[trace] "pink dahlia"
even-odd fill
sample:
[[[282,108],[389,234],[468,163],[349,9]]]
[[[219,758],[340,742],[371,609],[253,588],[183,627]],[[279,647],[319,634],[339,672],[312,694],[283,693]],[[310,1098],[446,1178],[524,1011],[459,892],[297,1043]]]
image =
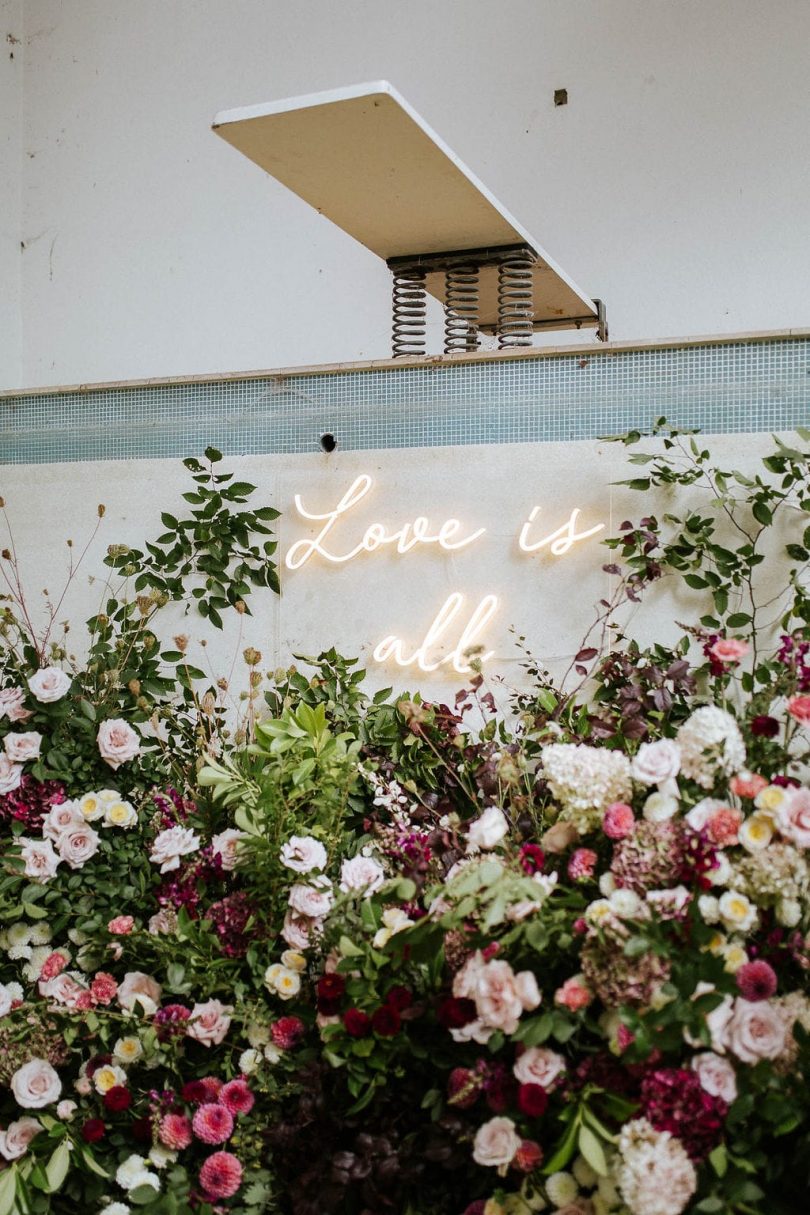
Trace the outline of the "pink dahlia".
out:
[[[241,1184],[243,1175],[242,1166],[237,1157],[227,1151],[220,1151],[210,1156],[204,1163],[200,1172],[200,1182],[208,1198],[227,1198],[236,1194]]]
[[[225,1084],[219,1094],[219,1102],[233,1115],[247,1113],[252,1109],[255,1100],[254,1096],[245,1080],[240,1077]]]
[[[778,986],[776,973],[767,961],[761,960],[744,963],[736,972],[735,977],[740,993],[744,1000],[755,1002],[769,999],[775,994]]]
[[[297,1045],[304,1033],[305,1027],[300,1018],[293,1016],[287,1016],[279,1018],[271,1027],[271,1034],[274,1045],[281,1049],[287,1050],[293,1048]]]
[[[161,1119],[158,1129],[158,1138],[162,1144],[172,1150],[181,1150],[189,1146],[192,1141],[192,1125],[189,1119],[184,1115],[172,1113],[168,1113]]]
[[[593,875],[598,858],[596,852],[587,848],[579,848],[574,851],[569,861],[567,870],[569,878],[576,881],[590,879]]]
[[[609,839],[616,840],[622,839],[632,834],[635,826],[635,820],[632,807],[622,802],[616,802],[608,806],[605,812],[602,825],[605,834]]]
[[[192,1127],[195,1134],[201,1141],[211,1145],[223,1143],[228,1140],[233,1132],[234,1122],[233,1115],[225,1105],[207,1103],[199,1106],[194,1115]]]

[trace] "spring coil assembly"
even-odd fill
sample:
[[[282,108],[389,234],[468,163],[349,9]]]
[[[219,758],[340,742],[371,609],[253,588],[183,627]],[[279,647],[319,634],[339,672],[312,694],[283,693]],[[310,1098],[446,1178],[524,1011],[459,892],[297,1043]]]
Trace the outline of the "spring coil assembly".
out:
[[[425,270],[417,267],[403,268],[393,269],[392,332],[392,352],[394,358],[424,354],[426,349],[426,307]]]
[[[479,296],[479,268],[474,262],[448,268],[445,274],[445,298],[444,353],[448,354],[474,351],[478,348]]]
[[[499,349],[531,346],[533,330],[533,255],[517,252],[502,260],[498,266],[498,313],[497,334]]]

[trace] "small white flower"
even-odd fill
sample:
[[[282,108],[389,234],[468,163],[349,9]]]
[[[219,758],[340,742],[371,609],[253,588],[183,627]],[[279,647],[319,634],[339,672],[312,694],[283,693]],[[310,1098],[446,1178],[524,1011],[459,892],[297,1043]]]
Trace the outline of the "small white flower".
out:
[[[149,1152],[149,1161],[156,1169],[162,1169],[166,1167],[177,1160],[178,1153],[158,1143],[152,1146]]]
[[[258,1049],[250,1048],[242,1052],[239,1058],[238,1063],[239,1071],[244,1074],[249,1075],[257,1071],[261,1064],[262,1058],[262,1054]]]
[[[583,1156],[578,1156],[572,1167],[572,1171],[575,1178],[579,1185],[589,1189],[595,1186],[599,1176]]]
[[[609,900],[603,898],[592,901],[586,908],[584,914],[584,918],[591,924],[597,926],[611,919],[614,913],[613,908]]]
[[[610,898],[613,893],[617,888],[615,877],[609,870],[600,875],[598,882],[598,886],[601,894],[605,897]]]
[[[46,944],[52,940],[52,928],[45,922],[41,921],[32,926],[30,934],[30,943],[35,946],[40,946]]]
[[[793,928],[798,925],[802,917],[802,906],[799,900],[790,898],[782,898],[777,902],[775,911],[777,920],[780,925],[789,928]]]
[[[717,897],[705,894],[698,897],[698,909],[705,923],[711,925],[718,923],[720,919],[719,901]]]
[[[32,932],[32,925],[24,921],[17,921],[9,926],[7,931],[8,947],[30,943]]]
[[[180,857],[197,851],[200,845],[200,838],[192,829],[183,827],[178,825],[160,832],[155,838],[150,855],[150,860],[154,863],[160,865],[160,872],[164,873],[179,869]]]
[[[579,1191],[575,1177],[571,1173],[560,1171],[549,1176],[546,1180],[546,1191],[549,1198],[557,1207],[564,1207],[573,1202]]]
[[[125,1203],[118,1201],[110,1201],[108,1205],[104,1206],[100,1211],[100,1215],[131,1215],[131,1207]]]
[[[96,792],[87,792],[78,802],[78,809],[86,822],[91,822],[103,817],[105,810],[105,806]]]
[[[502,811],[497,806],[488,806],[479,817],[471,822],[468,829],[467,842],[467,852],[480,849],[489,850],[497,846],[508,833],[509,827],[508,821]]]
[[[618,888],[613,891],[608,900],[610,907],[614,913],[621,918],[635,918],[641,910],[642,902],[639,896],[632,890],[625,888]]]
[[[680,802],[675,796],[658,791],[649,795],[645,801],[643,809],[643,816],[646,821],[660,823],[672,818],[678,813]]]
[[[756,907],[746,895],[732,889],[725,892],[721,897],[718,904],[721,920],[728,931],[747,932],[753,927],[757,919],[757,912]]]
[[[713,886],[725,886],[732,879],[733,873],[732,867],[727,855],[722,851],[716,852],[716,866],[707,872],[706,876]]]

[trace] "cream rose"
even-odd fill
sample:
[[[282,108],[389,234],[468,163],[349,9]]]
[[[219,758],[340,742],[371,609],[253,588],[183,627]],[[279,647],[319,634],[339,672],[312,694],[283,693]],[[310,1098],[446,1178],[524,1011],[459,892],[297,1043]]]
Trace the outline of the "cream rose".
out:
[[[137,812],[130,802],[118,799],[113,801],[104,803],[105,807],[103,822],[104,826],[110,826],[128,829],[134,826],[137,821]]]
[[[320,919],[328,914],[334,902],[334,895],[331,880],[324,875],[320,875],[312,880],[312,884],[296,883],[290,889],[288,900],[290,908],[294,912],[312,919]]]
[[[371,857],[360,854],[352,858],[343,860],[341,867],[340,889],[345,893],[362,890],[365,895],[369,896],[379,890],[385,881],[385,873],[381,865]]]
[[[520,1147],[521,1139],[516,1130],[515,1124],[510,1118],[497,1116],[482,1125],[476,1133],[473,1148],[473,1158],[479,1165],[506,1170]]]
[[[14,763],[23,764],[39,757],[42,740],[42,735],[34,730],[29,732],[11,733],[7,734],[4,740],[4,747],[7,757]]]
[[[507,834],[509,829],[508,821],[502,811],[497,806],[489,806],[469,826],[467,837],[467,850],[480,849],[489,850],[497,846]]]
[[[222,869],[227,872],[234,870],[239,860],[239,845],[240,841],[248,838],[246,833],[236,829],[230,828],[212,837],[212,846],[214,855],[220,857]]]
[[[32,714],[24,708],[24,694],[22,689],[17,686],[0,690],[0,719],[6,717],[12,722],[19,722],[27,720]]]
[[[325,869],[327,862],[327,853],[323,843],[310,836],[292,836],[282,847],[280,853],[281,864],[299,873],[307,873],[317,869]]]
[[[19,1106],[25,1109],[34,1108],[39,1109],[59,1100],[62,1088],[60,1079],[54,1068],[44,1059],[34,1058],[15,1071],[11,1078],[10,1087]]]
[[[0,1155],[9,1162],[21,1157],[25,1154],[32,1139],[44,1129],[42,1125],[36,1118],[25,1117],[9,1124],[8,1128],[0,1133]]]
[[[199,847],[200,841],[199,837],[193,830],[178,825],[160,832],[155,838],[150,855],[150,860],[154,863],[160,865],[160,872],[165,873],[179,868],[180,857],[196,851]]]
[[[212,999],[204,1003],[198,1003],[194,1005],[191,1016],[187,1024],[187,1035],[205,1046],[219,1045],[224,1040],[231,1023],[232,1007],[223,1005],[218,999]]]
[[[709,1051],[694,1056],[691,1061],[691,1067],[696,1073],[704,1090],[710,1094],[721,1098],[730,1104],[736,1099],[737,1093],[736,1075],[733,1067],[728,1060],[714,1053]]]
[[[63,698],[69,692],[72,682],[71,677],[61,669],[52,667],[39,669],[28,681],[28,686],[35,699],[41,703],[53,703]]]
[[[775,1059],[784,1052],[787,1044],[788,1025],[784,1011],[772,1002],[766,1001],[750,1002],[739,998],[734,1001],[734,1011],[727,1028],[728,1045],[732,1052],[743,1061],[752,1064],[764,1058]]]
[[[55,851],[50,840],[38,840],[22,837],[19,841],[21,848],[21,856],[25,863],[24,872],[26,876],[37,882],[44,883],[55,875],[60,858]]]
[[[20,786],[22,777],[22,766],[12,762],[4,751],[0,755],[0,795],[4,795],[12,792]]]
[[[117,999],[120,1006],[130,1012],[134,1011],[137,1002],[140,1006],[147,1015],[153,1015],[159,1005],[162,993],[162,989],[159,983],[152,977],[142,972],[127,972],[117,991]]]
[[[659,790],[646,797],[642,812],[645,820],[649,822],[664,822],[674,817],[678,812],[680,804],[678,798]]]
[[[60,836],[57,845],[57,849],[61,858],[73,869],[79,869],[98,852],[100,837],[87,823],[83,825],[70,828]]]
[[[67,801],[53,806],[43,820],[42,827],[43,837],[57,842],[65,832],[85,825],[85,821],[75,802],[71,801]]]
[[[810,788],[792,788],[787,791],[787,795],[776,811],[776,824],[782,836],[790,840],[798,847],[804,849],[810,848]]]
[[[548,1090],[566,1070],[566,1065],[563,1057],[549,1048],[541,1047],[530,1047],[525,1050],[516,1061],[513,1067],[513,1073],[521,1084],[536,1084]]]
[[[140,752],[140,738],[136,731],[123,719],[110,719],[101,723],[97,736],[97,745],[102,759],[111,767],[116,770],[124,763],[134,758]]]
[[[670,739],[661,739],[656,741],[642,744],[633,760],[631,767],[631,775],[637,782],[647,785],[660,785],[666,781],[674,779],[680,771],[681,758],[680,749],[677,743]]]

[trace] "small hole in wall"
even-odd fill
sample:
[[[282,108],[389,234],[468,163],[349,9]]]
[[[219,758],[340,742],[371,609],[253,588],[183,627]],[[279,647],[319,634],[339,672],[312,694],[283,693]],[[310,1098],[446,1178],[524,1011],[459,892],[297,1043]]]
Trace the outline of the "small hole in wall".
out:
[[[554,94],[554,104],[556,107],[567,105],[568,101],[568,96],[567,89],[562,88],[560,89],[555,89]]]
[[[320,445],[322,450],[327,453],[332,453],[337,447],[337,441],[333,433],[327,432],[320,436]]]

